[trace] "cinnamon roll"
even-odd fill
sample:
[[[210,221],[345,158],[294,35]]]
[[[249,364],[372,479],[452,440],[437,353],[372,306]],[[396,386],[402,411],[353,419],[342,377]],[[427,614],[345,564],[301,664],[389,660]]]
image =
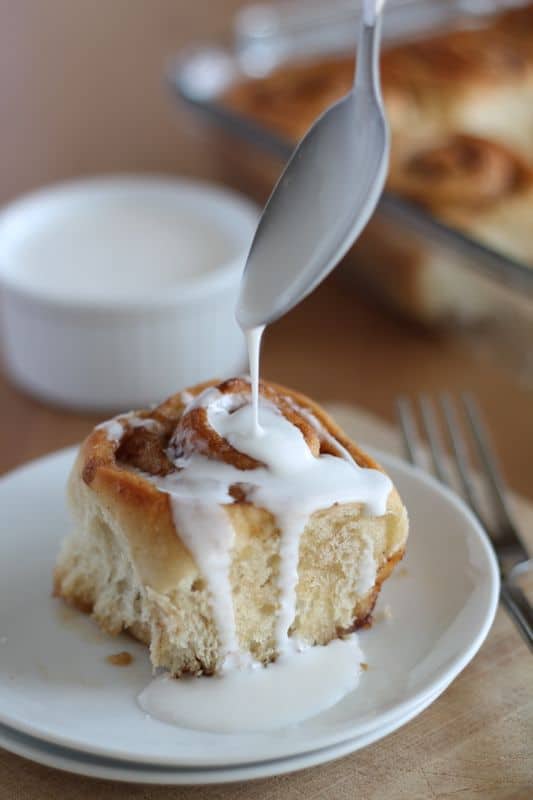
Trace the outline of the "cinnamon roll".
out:
[[[322,409],[306,397],[274,384],[262,383],[260,390],[260,422],[265,426],[261,435],[251,435],[250,385],[246,379],[234,379],[220,384],[201,385],[176,395],[153,410],[124,415],[97,427],[82,445],[70,477],[68,490],[75,528],[62,546],[55,572],[55,594],[92,615],[102,629],[114,635],[125,629],[150,647],[152,664],[174,674],[212,674],[236,665],[257,662],[265,664],[290,650],[328,642],[369,623],[381,585],[403,554],[407,536],[407,514],[399,496],[382,469],[345,436]]]
[[[465,134],[456,133],[439,139],[428,146],[422,147],[394,165],[389,178],[389,188],[409,199],[437,213],[457,208],[483,209],[528,188],[532,171],[525,161],[507,148],[495,142]]]
[[[450,134],[422,147],[393,164],[389,178],[389,188],[430,212],[434,217],[492,248],[525,264],[533,265],[533,239],[530,220],[533,203],[533,168],[513,150],[495,142],[465,134]],[[459,255],[454,258],[448,252],[420,241],[416,233],[377,215],[371,222],[358,241],[354,254],[358,276],[387,303],[409,315],[430,323],[457,319],[469,321],[486,317],[499,307],[501,300],[496,289],[488,282],[481,282]]]
[[[533,265],[533,243],[530,220],[533,203],[533,168],[515,152],[496,142],[464,134],[452,134],[396,163],[389,177],[389,187],[430,211],[438,218],[495,248],[522,261]]]

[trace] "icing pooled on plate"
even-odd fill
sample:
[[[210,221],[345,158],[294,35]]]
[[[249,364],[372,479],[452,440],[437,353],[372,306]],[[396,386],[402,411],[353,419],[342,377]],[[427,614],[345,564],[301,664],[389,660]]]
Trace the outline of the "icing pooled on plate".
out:
[[[139,694],[139,704],[146,713],[163,721],[188,728],[225,733],[265,731],[295,724],[316,715],[339,702],[345,695],[357,687],[364,658],[356,634],[344,640],[334,640],[329,645],[309,648],[296,656],[283,656],[267,667],[228,672],[222,677],[189,677],[174,679],[167,674],[159,675]]]

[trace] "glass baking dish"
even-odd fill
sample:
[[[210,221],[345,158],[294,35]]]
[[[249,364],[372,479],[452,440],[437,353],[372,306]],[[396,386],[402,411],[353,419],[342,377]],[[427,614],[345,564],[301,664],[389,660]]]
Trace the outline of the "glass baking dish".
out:
[[[533,268],[489,247],[476,239],[439,220],[426,210],[387,189],[365,234],[346,258],[339,273],[343,279],[365,286],[389,306],[426,323],[472,325],[488,319],[511,320],[513,331],[524,320],[524,336],[513,336],[513,346],[529,351],[533,340]],[[358,3],[338,1],[327,4],[309,1],[246,7],[236,16],[234,47],[225,49],[213,46],[195,47],[181,54],[168,70],[170,85],[184,101],[203,113],[206,120],[274,157],[278,166],[290,156],[294,142],[248,116],[231,109],[226,99],[231,88],[256,77],[268,75],[279,66],[328,55],[349,53],[355,40],[359,14]],[[425,0],[389,0],[384,20],[383,47],[411,40],[421,40],[430,33],[481,26],[495,13],[516,4],[475,0],[436,2]],[[274,166],[266,175],[265,182],[271,186],[278,173]],[[244,160],[254,150],[243,147],[239,154],[244,169]],[[397,272],[391,273],[391,264],[397,262]]]

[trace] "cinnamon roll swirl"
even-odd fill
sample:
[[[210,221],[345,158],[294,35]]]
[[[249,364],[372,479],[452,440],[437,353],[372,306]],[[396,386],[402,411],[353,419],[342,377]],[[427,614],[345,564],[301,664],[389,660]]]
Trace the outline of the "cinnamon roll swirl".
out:
[[[389,179],[389,187],[433,214],[439,220],[494,249],[523,263],[533,265],[533,241],[530,210],[533,206],[533,170],[528,162],[514,151],[501,144],[480,137],[457,133],[439,137],[434,143],[426,143],[393,163]],[[501,307],[501,297],[489,282],[481,282],[461,257],[422,241],[416,232],[377,216],[364,231],[357,244],[357,275],[383,300],[408,315],[433,324],[457,319],[469,322],[489,317]]]
[[[91,614],[104,631],[114,634],[126,629],[149,646],[153,666],[166,668],[173,674],[208,674],[251,662],[269,663],[285,651],[323,643],[370,623],[379,588],[403,554],[407,535],[407,514],[397,492],[379,466],[344,435],[322,409],[304,396],[270,383],[260,384],[262,435],[254,438],[248,425],[251,389],[247,380],[238,378],[221,383],[203,385],[175,395],[154,410],[125,415],[97,427],[82,445],[68,483],[75,530],[62,546],[55,572],[55,594]]]
[[[482,209],[520,192],[530,181],[531,170],[524,160],[504,146],[496,142],[465,134],[452,134],[416,151],[394,166],[389,179],[390,188],[411,200],[430,209],[437,214],[456,208]]]
[[[413,154],[393,167],[389,180],[390,188],[431,211],[436,217],[494,248],[527,264],[533,264],[533,243],[530,220],[533,201],[533,169],[520,155],[499,143],[465,134],[453,134]]]

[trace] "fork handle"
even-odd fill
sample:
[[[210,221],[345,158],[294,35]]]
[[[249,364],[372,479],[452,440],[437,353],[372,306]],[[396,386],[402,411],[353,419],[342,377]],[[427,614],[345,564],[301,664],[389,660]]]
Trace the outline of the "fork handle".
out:
[[[522,589],[518,586],[509,581],[503,581],[501,585],[500,596],[501,601],[514,621],[522,636],[533,652],[533,609]]]

